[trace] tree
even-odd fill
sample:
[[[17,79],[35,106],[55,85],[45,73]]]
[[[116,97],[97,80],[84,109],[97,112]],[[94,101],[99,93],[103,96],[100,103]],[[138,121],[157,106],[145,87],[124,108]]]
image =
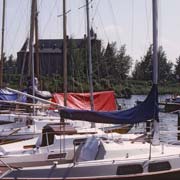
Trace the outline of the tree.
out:
[[[125,45],[122,46],[121,47],[117,54],[115,62],[115,67],[114,74],[112,74],[116,76],[113,78],[116,78],[118,83],[122,80],[124,80],[128,77],[130,68],[131,68],[132,64],[132,58],[128,55],[126,55],[126,48]]]
[[[17,63],[16,58],[15,60],[12,54],[8,57],[8,59],[4,61],[4,73],[11,74],[15,74],[16,72],[16,71],[17,67],[16,69]]]
[[[112,79],[112,77],[114,70],[115,67],[114,67],[116,56],[117,49],[116,48],[116,43],[114,42],[112,43],[108,43],[106,49],[104,50],[104,54],[102,54],[101,63],[101,78],[110,79]]]
[[[167,57],[165,51],[164,52],[162,46],[160,46],[159,49],[158,53],[159,63],[159,77],[160,81],[169,80],[171,79],[173,75],[172,70],[173,64],[167,60]]]
[[[148,50],[144,57],[143,58],[142,57],[140,62],[136,62],[134,71],[133,72],[133,78],[137,80],[151,80],[152,78],[153,69],[152,64],[152,55],[153,49],[152,45],[151,45]],[[159,64],[158,69],[159,67],[158,73],[159,71],[159,79],[160,81],[169,80],[171,79],[173,75],[172,72],[172,68],[173,64],[172,63],[168,61],[166,54],[161,45],[158,50],[158,54]]]
[[[176,60],[175,69],[175,73],[174,71],[175,76],[179,81],[180,79],[180,55]]]
[[[135,68],[132,74],[134,79],[139,80],[148,80],[152,79],[152,46],[150,46],[147,51],[147,52],[143,58],[142,57],[140,62],[136,61]]]
[[[132,58],[128,55],[126,55],[126,49],[125,45],[122,45],[119,50],[117,50],[115,41],[112,43],[108,43],[107,48],[102,50],[101,66],[101,70],[100,72],[101,78],[107,79],[108,80],[113,84],[117,84],[124,80],[128,77],[129,71],[131,67],[132,63]]]

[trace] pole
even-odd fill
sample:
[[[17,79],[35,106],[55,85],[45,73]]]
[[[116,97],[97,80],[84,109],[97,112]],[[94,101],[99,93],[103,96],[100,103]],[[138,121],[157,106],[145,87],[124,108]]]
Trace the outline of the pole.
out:
[[[4,49],[4,34],[5,20],[5,6],[6,8],[5,0],[3,0],[3,7],[2,22],[2,33],[1,48],[1,55],[0,70],[0,87],[4,86],[3,85],[3,73],[4,61],[3,63],[4,59],[4,51],[3,53]]]
[[[12,92],[16,93],[20,95],[22,95],[33,99],[41,101],[41,102],[51,104],[60,108],[65,108],[65,107],[53,102],[46,100],[43,99],[29,94],[22,92],[11,88],[7,88],[6,86],[6,89]]]
[[[158,84],[158,5],[157,0],[153,0],[153,82],[154,84]]]
[[[31,2],[31,11],[30,26],[30,31],[29,46],[29,54],[28,69],[28,76],[31,76],[34,68],[32,65],[32,61],[34,60],[33,55],[34,57],[33,52],[33,48],[34,32],[34,28],[35,22],[34,24],[35,20],[35,1],[33,0]]]
[[[158,0],[152,0],[152,9],[153,13],[152,11],[153,19],[153,84],[157,86],[158,82]],[[159,123],[157,119],[154,119],[153,123],[154,131],[152,143],[154,145],[159,145],[160,141],[159,140]]]
[[[90,25],[89,16],[89,2],[90,1],[86,0],[86,5],[87,21],[87,33],[88,49],[88,54],[89,70],[89,75],[90,91],[90,102],[92,112],[94,109],[94,105],[93,90],[93,83],[92,78],[93,80],[92,73],[92,53],[91,42],[90,31],[90,27],[89,23]],[[92,123],[91,126],[92,128],[95,127],[95,123]]]
[[[66,23],[67,19],[66,14],[66,0],[63,0],[63,70],[64,86],[64,106],[67,106],[67,40]]]
[[[39,29],[38,26],[38,11],[37,4],[37,0],[35,0],[35,53],[36,61],[35,65],[36,69],[36,73],[35,71],[36,76],[40,82],[40,65],[39,50],[39,44],[38,29]]]
[[[33,45],[34,35],[35,17],[35,2],[36,1],[32,0],[31,8],[31,12],[30,27],[30,32],[29,47],[29,74],[27,74],[31,77],[32,85],[32,95],[35,96],[35,91],[34,86],[35,88],[34,75],[34,49]],[[33,107],[33,115],[35,114],[35,110]],[[35,103],[35,99],[33,99],[33,104]]]

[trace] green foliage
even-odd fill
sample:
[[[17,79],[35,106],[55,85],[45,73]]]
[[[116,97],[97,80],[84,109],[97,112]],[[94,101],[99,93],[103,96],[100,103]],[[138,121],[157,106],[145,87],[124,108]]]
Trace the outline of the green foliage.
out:
[[[143,58],[142,57],[140,62],[137,61],[135,65],[135,68],[132,74],[133,78],[133,79],[138,80],[151,80],[152,78],[153,69],[152,62],[152,52],[153,50],[152,45],[151,45],[148,50],[144,57]],[[166,54],[162,47],[159,47],[158,51],[159,67],[158,65],[159,71],[158,69],[159,75],[159,81],[171,80],[173,78],[173,74],[172,69],[173,65],[172,63],[168,61]]]
[[[176,59],[175,70],[175,75],[178,80],[180,79],[180,56]]]
[[[100,41],[99,43],[94,42],[92,48],[92,57],[93,77],[94,91],[110,90],[114,90],[117,96],[123,96],[131,94],[147,94],[151,88],[152,80],[152,46],[149,47],[145,55],[140,60],[135,62],[135,66],[134,70],[132,74],[132,79],[130,79],[129,74],[130,69],[132,65],[133,60],[126,52],[126,47],[127,46],[123,45],[118,49],[115,42],[109,43],[106,48],[101,47]],[[87,51],[86,43],[85,41],[81,48],[77,48],[78,46],[72,38],[69,43],[68,56],[68,92],[89,92],[89,85]],[[175,68],[173,73],[173,64],[168,61],[166,54],[162,47],[159,47],[158,53],[159,63],[159,90],[160,94],[171,93],[180,93],[179,84],[176,79],[180,80],[180,55],[176,60]],[[4,82],[10,86],[14,88],[18,88],[20,76],[17,72],[17,62],[12,55],[8,57],[4,57]],[[63,92],[63,77],[58,74],[54,74],[50,76],[42,76],[40,82],[42,90],[48,90],[52,92]],[[23,86],[26,87],[26,81]]]

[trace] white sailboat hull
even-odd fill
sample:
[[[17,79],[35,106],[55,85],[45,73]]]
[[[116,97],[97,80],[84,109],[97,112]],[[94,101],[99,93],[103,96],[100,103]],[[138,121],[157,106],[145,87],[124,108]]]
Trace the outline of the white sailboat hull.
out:
[[[11,172],[5,179],[14,179],[18,178],[23,179],[48,179],[46,178],[55,179],[60,179],[77,180],[81,179],[104,180],[118,179],[123,180],[149,180],[153,178],[153,179],[164,180],[178,180],[179,178],[180,173],[180,169],[178,164],[180,164],[180,160],[174,159],[172,158],[169,162],[174,165],[171,170],[167,170],[154,172],[148,172],[147,173],[145,165],[143,168],[143,172],[141,173],[127,174],[118,175],[118,168],[124,166],[129,166],[130,169],[132,165],[132,163],[117,162],[115,161],[101,162],[87,163],[79,164],[55,165],[54,165],[50,167],[43,167],[35,169],[27,168],[23,170]],[[148,161],[144,161],[138,162],[140,161],[135,161],[133,162],[139,165],[142,166]]]

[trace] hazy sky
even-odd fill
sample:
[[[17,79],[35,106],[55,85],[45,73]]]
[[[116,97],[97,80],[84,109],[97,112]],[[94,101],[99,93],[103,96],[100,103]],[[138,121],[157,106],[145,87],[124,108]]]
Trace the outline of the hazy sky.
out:
[[[136,60],[143,56],[152,42],[152,13],[151,0],[94,0],[91,2],[90,15],[91,23],[98,36],[103,42],[104,46],[109,42],[117,41],[117,48],[126,43],[127,53],[130,55]],[[12,54],[16,57],[16,52],[19,51],[22,45],[29,33],[30,11],[30,0],[6,0],[6,16],[5,39],[5,53],[8,55]],[[167,54],[168,59],[174,62],[176,58],[180,55],[180,0],[159,0],[159,44],[162,45]],[[62,17],[57,16],[62,14],[62,0],[38,0],[39,16],[39,34],[40,38],[62,38]],[[86,30],[85,8],[79,8],[85,5],[85,0],[67,0],[67,11],[71,10],[67,17],[67,22],[68,24],[67,29],[68,35],[77,38],[82,38]],[[0,0],[0,17],[2,14],[2,0]],[[2,23],[2,18],[0,18],[0,27]]]

